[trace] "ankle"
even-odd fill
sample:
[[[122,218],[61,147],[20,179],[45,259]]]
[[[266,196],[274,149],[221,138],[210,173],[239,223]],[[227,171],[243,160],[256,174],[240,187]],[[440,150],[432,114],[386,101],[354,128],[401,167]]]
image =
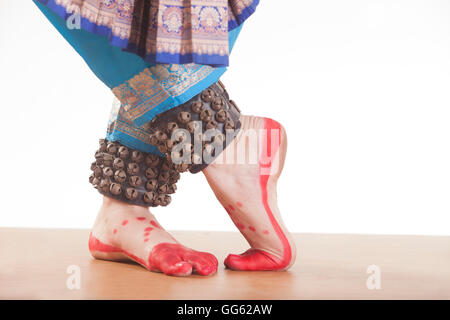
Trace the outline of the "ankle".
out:
[[[149,209],[146,207],[134,205],[105,196],[103,196],[102,209],[110,210],[115,211],[129,211],[134,212],[132,211],[144,213],[145,212],[149,212]]]
[[[102,196],[102,206],[104,207],[108,207],[115,206],[119,205],[119,201],[112,198],[106,196]]]

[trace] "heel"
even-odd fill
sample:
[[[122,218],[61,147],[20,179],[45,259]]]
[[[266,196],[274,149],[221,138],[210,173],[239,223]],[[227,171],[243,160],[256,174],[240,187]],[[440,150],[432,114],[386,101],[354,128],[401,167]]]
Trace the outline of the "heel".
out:
[[[93,235],[91,231],[89,238],[88,247],[89,245],[89,250],[92,256],[97,259],[104,260],[116,261],[121,260],[127,260],[127,256],[123,254],[121,249],[108,245],[103,243],[95,237]]]

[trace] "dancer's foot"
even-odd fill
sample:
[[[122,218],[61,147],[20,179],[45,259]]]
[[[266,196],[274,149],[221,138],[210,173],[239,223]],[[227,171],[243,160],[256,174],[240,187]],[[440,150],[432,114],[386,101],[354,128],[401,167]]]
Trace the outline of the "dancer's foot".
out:
[[[218,158],[203,171],[216,196],[228,213],[235,224],[250,244],[251,248],[240,255],[230,254],[225,260],[225,265],[231,269],[238,270],[284,270],[290,267],[295,259],[295,244],[282,221],[277,204],[276,183],[284,165],[287,142],[285,130],[279,123],[270,119],[250,116],[241,116],[241,130],[233,141]]]
[[[149,270],[160,272],[174,276],[187,276],[194,272],[203,275],[209,275],[215,273],[218,265],[217,260],[214,256],[208,253],[195,251],[181,245],[166,231],[162,228],[147,208],[127,204],[104,196],[103,204],[99,212],[89,240],[89,248],[92,256],[98,259],[117,261],[124,260],[133,260]]]

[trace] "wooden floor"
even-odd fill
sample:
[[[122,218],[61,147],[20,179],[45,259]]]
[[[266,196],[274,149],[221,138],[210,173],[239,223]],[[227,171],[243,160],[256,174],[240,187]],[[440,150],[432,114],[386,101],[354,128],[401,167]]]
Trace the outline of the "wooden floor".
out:
[[[221,265],[217,274],[209,277],[192,276],[188,278],[177,278],[149,272],[136,264],[107,262],[92,259],[87,248],[88,230],[20,229],[2,228],[0,232],[0,299],[420,299],[450,299],[450,237],[342,235],[295,234],[298,250],[298,261],[288,272],[239,272],[227,270]],[[222,262],[228,252],[240,252],[248,247],[238,233],[208,232],[173,232],[182,243],[195,249],[213,252]],[[69,290],[66,285],[67,269],[71,265],[80,266],[81,286],[79,290]],[[381,289],[368,290],[366,283],[368,277],[367,268],[371,265],[377,265],[381,271]]]

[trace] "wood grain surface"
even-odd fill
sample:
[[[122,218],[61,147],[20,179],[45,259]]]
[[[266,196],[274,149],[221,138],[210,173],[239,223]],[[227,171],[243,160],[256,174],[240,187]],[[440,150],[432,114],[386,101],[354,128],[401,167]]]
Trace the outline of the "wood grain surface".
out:
[[[208,277],[193,276],[186,278],[178,278],[150,272],[136,264],[95,260],[90,256],[87,246],[89,230],[0,228],[0,299],[7,299],[423,299],[450,299],[450,237],[363,235],[300,234],[294,235],[298,247],[297,262],[288,272],[238,272],[225,269],[222,262],[228,253],[238,253],[248,248],[245,240],[237,233],[215,232],[172,232],[180,242],[197,250],[208,251],[216,255],[220,263],[218,274]],[[372,265],[379,266],[381,273],[381,289],[368,290],[366,283],[368,277],[367,268]],[[80,289],[71,290],[65,285],[68,278],[67,268],[72,265],[79,266],[81,283]]]

